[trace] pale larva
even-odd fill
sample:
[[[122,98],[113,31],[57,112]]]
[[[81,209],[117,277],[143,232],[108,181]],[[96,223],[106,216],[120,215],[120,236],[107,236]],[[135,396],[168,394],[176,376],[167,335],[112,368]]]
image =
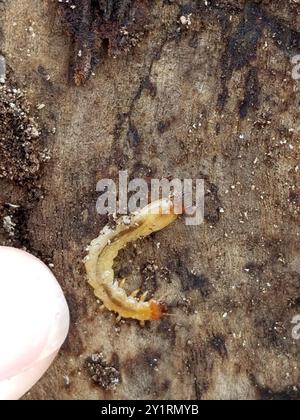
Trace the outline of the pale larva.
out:
[[[100,299],[105,307],[109,310],[117,313],[120,318],[129,318],[136,319],[142,322],[149,320],[159,320],[163,316],[164,308],[162,304],[153,299],[145,302],[146,293],[142,295],[140,299],[136,298],[137,290],[128,296],[122,286],[122,281],[119,285],[114,279],[113,263],[120,250],[124,248],[127,244],[136,240],[147,236],[164,228],[176,220],[177,216],[174,210],[174,205],[172,199],[161,199],[150,204],[129,218],[125,217],[119,219],[115,228],[107,226],[102,230],[98,238],[92,241],[88,249],[88,254],[84,261],[88,277],[89,284],[93,287],[96,297]]]

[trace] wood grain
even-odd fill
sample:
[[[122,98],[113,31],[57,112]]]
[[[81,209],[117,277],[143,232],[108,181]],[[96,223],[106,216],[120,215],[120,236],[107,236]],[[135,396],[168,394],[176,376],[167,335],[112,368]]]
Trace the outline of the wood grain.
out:
[[[76,87],[68,82],[71,41],[65,33],[54,1],[15,0],[1,6],[0,26],[2,35],[0,46],[16,82],[27,89],[27,96],[34,108],[41,103],[46,105],[38,114],[43,143],[50,151],[51,161],[43,166],[37,188],[43,193],[29,201],[30,188],[0,179],[0,205],[12,201],[21,205],[25,213],[17,246],[23,246],[51,264],[67,296],[72,315],[72,326],[69,338],[53,367],[25,398],[31,399],[168,399],[274,399],[299,399],[299,342],[292,340],[292,317],[300,313],[299,171],[300,145],[299,118],[300,82],[292,79],[290,58],[300,51],[299,3],[288,1],[211,1],[206,2],[154,1],[149,33],[130,53],[115,58],[106,56],[97,67],[91,80],[81,87]],[[172,177],[205,179],[206,197],[206,222],[200,227],[188,227],[181,221],[122,253],[116,270],[128,276],[130,290],[140,284],[167,302],[171,316],[142,328],[134,320],[115,326],[115,315],[101,311],[87,283],[82,263],[86,247],[107,221],[96,213],[96,182],[107,176],[117,180],[119,170],[128,169],[130,177]],[[91,368],[91,354],[102,353],[105,363],[120,381],[113,391],[101,377],[95,385],[92,380],[95,371],[101,376],[102,358],[96,358],[100,364]],[[191,24],[188,28],[179,23],[180,16],[191,14]],[[3,231],[0,243],[10,243]],[[34,29],[35,38],[28,29],[31,25]]]

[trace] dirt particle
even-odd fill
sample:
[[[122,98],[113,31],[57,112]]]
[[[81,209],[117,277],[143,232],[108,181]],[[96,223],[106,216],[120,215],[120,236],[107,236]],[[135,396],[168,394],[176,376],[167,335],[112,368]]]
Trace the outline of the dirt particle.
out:
[[[88,373],[94,384],[95,384],[106,390],[111,390],[115,389],[118,384],[120,383],[121,379],[120,373],[114,366],[110,366],[105,359],[102,353],[95,353],[88,357],[86,361],[86,366]]]
[[[215,335],[213,335],[212,339],[211,337],[210,343],[211,347],[216,351],[223,357],[227,356],[227,351],[225,339],[223,335],[219,334]]]
[[[39,141],[40,131],[39,127],[31,113],[31,108],[22,90],[9,84],[0,85],[0,118],[1,122],[0,129],[0,177],[21,184],[32,181],[37,179],[43,159]]]
[[[29,209],[23,206],[9,203],[5,203],[4,205],[0,206],[0,222],[2,219],[2,223],[0,223],[0,237],[4,239],[1,241],[1,245],[19,247],[24,249],[31,250],[28,229],[27,225],[28,221]]]
[[[219,196],[219,188],[215,185],[211,183],[208,188],[205,195],[205,221],[209,224],[213,226],[217,225],[217,224],[220,220],[222,212],[222,211],[219,210],[224,208],[223,207]]]
[[[249,261],[245,266],[244,269],[246,273],[253,277],[254,276],[258,277],[262,274],[263,270],[263,264],[253,261]]]
[[[16,225],[13,221],[11,216],[5,216],[3,219],[3,227],[6,232],[7,232],[10,237],[15,235],[14,234],[14,233]]]
[[[142,290],[143,292],[147,290],[149,294],[149,296],[153,296],[157,290],[158,286],[157,282],[158,268],[158,267],[155,262],[156,261],[150,260],[145,265],[142,269],[142,272],[141,270],[143,281],[142,286]]]

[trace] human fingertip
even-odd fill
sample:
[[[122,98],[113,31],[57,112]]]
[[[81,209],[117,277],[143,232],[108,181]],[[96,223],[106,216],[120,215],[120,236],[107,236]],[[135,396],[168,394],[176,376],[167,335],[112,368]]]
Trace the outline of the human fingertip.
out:
[[[62,290],[54,276],[46,265],[28,253],[12,248],[0,247],[0,327],[1,335],[0,358],[0,400],[11,399],[18,399],[36,383],[50,366],[67,336],[69,328],[70,318],[68,306]]]

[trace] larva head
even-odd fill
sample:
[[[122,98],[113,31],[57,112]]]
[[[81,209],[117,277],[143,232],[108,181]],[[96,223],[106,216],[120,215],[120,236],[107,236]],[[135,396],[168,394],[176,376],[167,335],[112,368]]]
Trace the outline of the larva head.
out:
[[[160,320],[163,316],[165,313],[165,306],[160,303],[154,300],[153,300],[151,301],[150,302],[151,320]]]

